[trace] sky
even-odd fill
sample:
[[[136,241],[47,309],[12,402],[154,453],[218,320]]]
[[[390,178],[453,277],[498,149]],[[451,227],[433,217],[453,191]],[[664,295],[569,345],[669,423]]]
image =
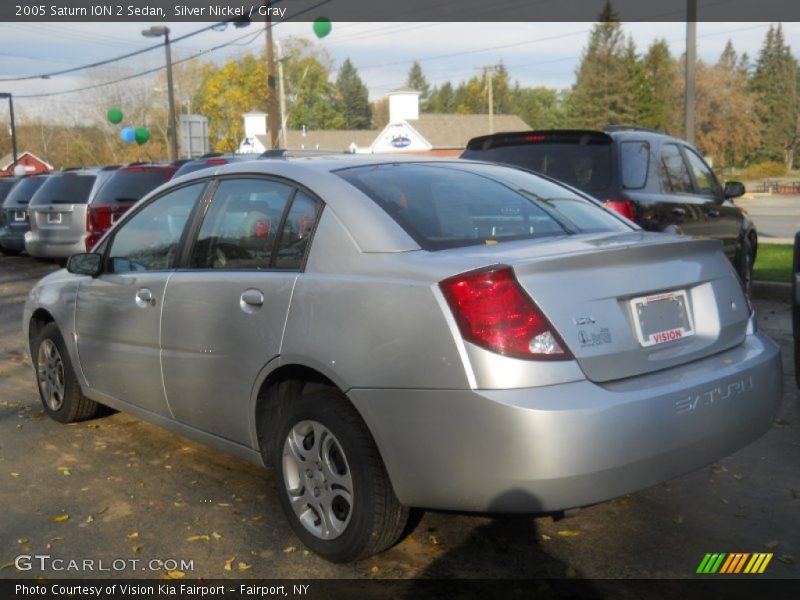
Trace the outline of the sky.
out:
[[[480,73],[482,66],[504,61],[511,76],[523,86],[544,86],[562,89],[574,84],[575,72],[593,24],[576,22],[548,23],[334,23],[331,34],[318,41],[309,22],[288,22],[275,25],[273,32],[278,41],[294,36],[308,37],[331,54],[337,67],[349,57],[367,86],[372,100],[379,99],[392,89],[402,86],[413,60],[419,60],[431,86],[451,81],[455,84]],[[4,23],[0,23],[0,78],[41,74],[109,58],[151,45],[156,42],[140,35],[151,23]],[[26,94],[56,92],[87,85],[88,77],[86,72],[19,82],[0,82],[0,91],[15,94],[15,106],[23,115],[57,117],[63,111],[81,110],[79,96],[67,95],[38,99],[18,97]],[[738,52],[756,57],[770,23],[733,23],[697,23],[697,45],[699,58],[710,63],[716,61],[729,38]],[[233,45],[208,54],[203,58],[220,62],[247,52],[261,52],[265,38],[255,23],[248,28],[206,32],[173,45],[173,60],[246,36]],[[675,57],[684,51],[685,23],[622,23],[625,33],[632,36],[640,53],[656,38],[666,38]],[[117,63],[123,68],[138,71],[164,66],[164,53],[159,49]],[[800,23],[783,23],[785,37],[797,55],[800,45]],[[168,23],[173,38],[203,28],[203,23]],[[114,77],[114,70],[105,70],[101,78]],[[0,104],[0,119],[7,118],[5,107]]]

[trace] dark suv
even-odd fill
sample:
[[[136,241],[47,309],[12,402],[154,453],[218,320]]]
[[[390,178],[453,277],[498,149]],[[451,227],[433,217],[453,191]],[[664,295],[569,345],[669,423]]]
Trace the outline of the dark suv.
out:
[[[723,241],[725,254],[737,270],[748,294],[752,284],[752,270],[757,248],[757,234],[754,225],[740,208],[733,205],[732,199],[745,193],[744,186],[738,182],[727,182],[723,187],[699,153],[686,142],[653,130],[623,126],[612,126],[603,131],[579,130],[555,130],[502,133],[472,138],[461,157],[516,165],[550,176],[592,195],[611,209],[634,221],[645,230],[711,237]]]
[[[11,187],[2,203],[2,211],[0,211],[0,250],[9,254],[17,254],[25,249],[24,237],[30,228],[28,212],[28,205],[31,198],[48,176],[47,174],[34,174],[36,175],[25,176]],[[3,180],[0,180],[0,199],[3,195],[2,186]]]

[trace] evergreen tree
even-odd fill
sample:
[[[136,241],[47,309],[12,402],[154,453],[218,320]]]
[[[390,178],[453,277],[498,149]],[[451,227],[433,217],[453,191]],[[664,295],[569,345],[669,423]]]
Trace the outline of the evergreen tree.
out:
[[[343,128],[348,129],[370,129],[372,120],[371,107],[369,102],[367,87],[362,81],[351,61],[347,58],[341,66],[336,82],[337,100],[337,108],[343,119]]]
[[[529,88],[521,88],[517,85],[514,91],[515,105],[515,113],[533,129],[553,129],[565,126],[566,118],[563,99],[557,90],[543,87]]]
[[[757,60],[749,88],[758,96],[756,112],[761,127],[761,146],[754,157],[758,160],[768,160],[783,161],[788,169],[793,167],[794,154],[798,139],[798,66],[789,46],[785,42],[781,25],[769,29]]]
[[[619,22],[608,1],[598,22],[594,27],[577,72],[577,81],[571,94],[569,112],[572,125],[580,127],[600,128],[610,123],[628,123],[633,121],[636,116],[633,88],[630,71],[630,44],[627,45]]]
[[[412,89],[420,92],[420,108],[423,112],[428,110],[428,104],[431,94],[430,86],[422,70],[420,63],[415,60],[412,65],[408,73],[406,81],[406,86]]]
[[[682,126],[682,91],[679,84],[677,63],[671,55],[666,40],[662,39],[653,42],[642,60],[637,100],[639,113],[638,123],[643,126],[657,129],[674,134],[679,133]]]
[[[440,113],[451,113],[455,112],[455,103],[453,86],[450,82],[446,82],[439,88],[435,88],[431,93],[428,103],[428,107],[429,112]]]

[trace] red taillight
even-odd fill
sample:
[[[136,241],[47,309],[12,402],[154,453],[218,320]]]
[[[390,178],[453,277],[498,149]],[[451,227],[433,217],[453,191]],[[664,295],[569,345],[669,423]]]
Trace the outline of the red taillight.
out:
[[[215,159],[206,159],[206,164],[211,166],[216,165],[223,165],[228,163],[228,160],[224,158],[217,158]]]
[[[604,200],[603,203],[606,207],[631,220],[635,220],[635,218],[633,202],[628,200],[624,201]]]
[[[254,235],[257,238],[264,238],[268,237],[271,229],[270,222],[266,220],[259,220],[255,222]]]
[[[525,141],[533,142],[537,142],[546,140],[546,136],[542,135],[529,135],[525,136]]]
[[[440,287],[450,307],[464,339],[486,349],[505,355],[525,359],[556,360],[572,359],[572,355],[547,319],[521,287],[510,266],[497,266],[459,275],[440,282]]]
[[[108,205],[101,205],[99,206],[89,206],[87,212],[87,222],[86,226],[88,235],[86,239],[86,249],[88,253],[107,230],[111,227],[113,214],[112,207]]]

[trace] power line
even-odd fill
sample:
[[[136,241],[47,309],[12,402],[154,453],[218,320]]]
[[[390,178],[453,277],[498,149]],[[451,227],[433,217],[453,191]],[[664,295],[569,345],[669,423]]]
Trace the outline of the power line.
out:
[[[107,65],[145,53],[164,46],[164,42],[150,46],[108,59],[72,68],[37,75],[33,75],[9,78],[0,78],[0,82],[13,82],[37,79],[49,79],[55,76],[67,74]],[[176,43],[212,29],[219,27],[221,23],[214,23],[214,24],[172,39],[171,43]],[[270,4],[273,6],[282,2],[284,0],[275,0]],[[327,0],[311,8],[315,8],[329,1]],[[228,20],[222,23],[227,24]]]
[[[47,93],[17,95],[13,96],[18,99],[51,97],[91,90],[120,83],[164,70],[167,66],[160,66],[113,80],[73,89]],[[173,65],[184,63],[204,55],[232,45],[245,45],[253,42],[268,26],[264,26],[256,31],[240,36],[229,41],[196,53],[185,58],[172,62]],[[320,2],[284,19],[285,22],[318,8],[332,0],[321,0]],[[186,38],[218,25],[215,25],[175,39],[177,40]],[[235,44],[246,38],[252,38],[243,44]],[[270,22],[268,27],[273,27],[281,22]],[[275,0],[274,5],[282,0]]]

